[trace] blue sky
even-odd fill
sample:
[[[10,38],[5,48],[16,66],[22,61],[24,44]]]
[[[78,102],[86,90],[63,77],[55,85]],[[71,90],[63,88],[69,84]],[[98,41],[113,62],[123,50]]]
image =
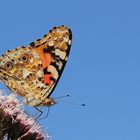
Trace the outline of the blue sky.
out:
[[[6,0],[0,2],[0,40],[1,44],[0,55],[4,53],[8,49],[13,49],[22,45],[27,45],[31,42],[41,37],[50,30],[53,26],[62,25],[62,24],[67,25],[72,29],[73,35],[73,43],[69,59],[64,72],[59,83],[52,96],[60,96],[69,93],[73,96],[69,99],[64,99],[62,100],[80,103],[84,102],[88,105],[84,108],[79,106],[69,105],[61,102],[51,108],[49,118],[40,122],[43,126],[44,130],[48,131],[52,138],[52,140],[62,140],[66,139],[83,140],[87,139],[96,140],[140,140],[140,64],[140,14],[139,1],[121,0],[114,1],[108,0],[100,0],[96,1],[92,0],[88,0],[84,1],[76,0],[67,1],[63,0],[56,1],[56,0],[49,1],[45,0],[36,1],[32,0],[23,0],[25,1],[14,0],[10,1]],[[0,88],[9,92],[5,86],[1,84]],[[31,107],[27,112],[36,112]]]

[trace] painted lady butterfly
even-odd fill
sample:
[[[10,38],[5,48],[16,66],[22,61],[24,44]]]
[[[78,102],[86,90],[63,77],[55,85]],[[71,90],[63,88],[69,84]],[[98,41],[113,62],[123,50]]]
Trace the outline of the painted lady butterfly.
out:
[[[69,54],[72,39],[72,35],[71,31],[68,27],[64,26],[58,26],[60,27],[55,27],[46,34],[43,38],[39,39],[35,42],[32,42],[29,46],[25,47],[24,46],[16,48],[15,50],[9,50],[4,54],[0,57],[0,80],[4,82],[6,85],[8,87],[15,93],[25,98],[25,103],[31,106],[37,107],[38,106],[44,106],[42,105],[50,106],[54,104],[56,104],[55,103],[54,99],[50,98],[50,96],[55,88],[63,71],[65,65]]]

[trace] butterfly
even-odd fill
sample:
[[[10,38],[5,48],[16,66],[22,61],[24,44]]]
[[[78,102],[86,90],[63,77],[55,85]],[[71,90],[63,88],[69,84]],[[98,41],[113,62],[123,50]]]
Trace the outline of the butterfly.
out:
[[[24,101],[27,105],[35,107],[42,106],[50,106],[56,103],[54,99],[50,97],[54,90],[60,78],[68,58],[70,50],[72,39],[72,34],[71,30],[67,27],[63,25],[62,26],[58,26],[51,29],[48,33],[49,34],[45,34],[43,38],[37,40],[37,41],[30,43],[30,45],[26,47],[24,46],[19,47],[13,50],[9,50],[4,54],[0,57],[0,80],[11,90],[18,95],[22,96],[24,99]]]

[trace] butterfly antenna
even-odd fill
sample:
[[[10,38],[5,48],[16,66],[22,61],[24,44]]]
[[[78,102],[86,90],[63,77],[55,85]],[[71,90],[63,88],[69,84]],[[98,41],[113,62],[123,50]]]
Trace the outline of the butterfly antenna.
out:
[[[72,96],[69,94],[65,95],[52,98],[55,99],[66,98]]]
[[[58,100],[56,101],[61,102],[73,105],[80,106],[78,105],[82,106],[86,106],[87,105],[83,103],[81,104],[77,103],[73,103],[66,101],[60,100]]]

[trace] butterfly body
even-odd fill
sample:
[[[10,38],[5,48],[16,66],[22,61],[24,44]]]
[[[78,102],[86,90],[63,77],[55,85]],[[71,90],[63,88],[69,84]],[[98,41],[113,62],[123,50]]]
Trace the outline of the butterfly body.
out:
[[[62,73],[68,57],[70,49],[72,36],[70,29],[65,26],[60,26],[54,28],[46,35],[41,39],[39,39],[35,42],[31,43],[29,46],[25,47],[24,46],[16,48],[15,50],[8,51],[3,55],[0,58],[0,80],[5,83],[8,88],[9,88],[15,93],[25,98],[25,103],[31,106],[40,106],[44,105],[49,106],[55,104],[55,102],[50,96],[52,93],[54,89],[57,84]]]

